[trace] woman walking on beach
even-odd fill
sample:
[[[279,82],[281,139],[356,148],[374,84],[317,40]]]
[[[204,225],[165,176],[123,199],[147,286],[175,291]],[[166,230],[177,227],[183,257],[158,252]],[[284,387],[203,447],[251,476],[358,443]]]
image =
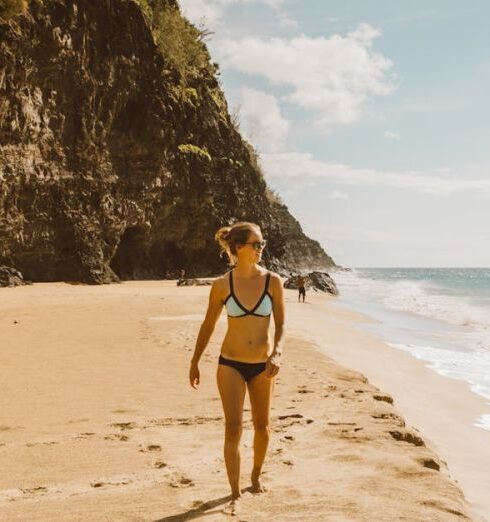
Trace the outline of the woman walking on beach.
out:
[[[234,268],[215,280],[211,288],[206,316],[200,328],[190,369],[189,376],[191,386],[197,388],[200,381],[198,362],[207,345],[224,305],[228,316],[228,328],[222,344],[217,371],[217,382],[226,421],[224,449],[225,462],[232,495],[232,505],[240,496],[240,454],[239,445],[242,432],[243,407],[246,389],[249,393],[254,429],[254,462],[251,476],[252,492],[266,491],[259,480],[269,441],[269,412],[275,377],[279,370],[284,332],[284,299],[282,282],[278,275],[259,266],[263,249],[266,243],[257,224],[246,222],[237,222],[233,226],[220,228],[215,236],[221,248],[227,255]],[[275,330],[273,344],[268,334],[271,312],[274,317]]]

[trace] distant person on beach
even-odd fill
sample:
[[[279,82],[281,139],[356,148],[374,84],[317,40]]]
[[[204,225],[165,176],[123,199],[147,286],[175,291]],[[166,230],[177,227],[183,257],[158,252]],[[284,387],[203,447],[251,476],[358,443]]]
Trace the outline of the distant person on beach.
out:
[[[296,276],[296,281],[298,288],[299,293],[298,296],[298,302],[300,302],[301,296],[303,299],[303,303],[305,302],[306,290],[305,284],[306,285],[307,278],[301,275]]]
[[[240,475],[240,451],[239,447],[242,430],[243,407],[246,390],[249,394],[254,431],[254,462],[251,474],[251,491],[257,493],[265,491],[260,479],[261,472],[269,441],[269,414],[275,379],[280,367],[285,321],[283,287],[280,276],[259,265],[266,242],[258,225],[247,222],[236,222],[233,226],[220,228],[215,235],[222,252],[227,254],[232,269],[214,281],[211,288],[206,316],[200,328],[190,367],[189,377],[191,386],[197,388],[200,382],[199,360],[209,341],[224,305],[228,316],[228,328],[222,343],[217,372],[217,383],[222,402],[225,418],[224,456],[232,497],[229,507],[233,511],[241,494],[239,483]],[[273,343],[268,334],[271,312],[274,317],[275,332]]]

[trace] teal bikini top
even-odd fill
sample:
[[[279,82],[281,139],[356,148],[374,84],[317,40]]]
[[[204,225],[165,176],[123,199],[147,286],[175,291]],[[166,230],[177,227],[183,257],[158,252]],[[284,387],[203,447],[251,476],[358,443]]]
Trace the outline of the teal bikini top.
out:
[[[259,300],[252,310],[247,310],[239,301],[234,292],[232,270],[229,271],[229,279],[230,293],[224,302],[227,312],[228,317],[241,317],[249,315],[264,317],[270,316],[272,311],[272,296],[268,293],[268,288],[270,277],[270,272],[267,273],[264,291],[263,292]]]

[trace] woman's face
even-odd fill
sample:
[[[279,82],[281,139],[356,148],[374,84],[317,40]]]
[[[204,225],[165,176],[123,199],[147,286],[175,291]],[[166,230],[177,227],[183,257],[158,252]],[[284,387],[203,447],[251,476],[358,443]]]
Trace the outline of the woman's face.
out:
[[[238,257],[244,261],[247,261],[251,263],[258,263],[261,259],[264,246],[258,244],[264,241],[261,231],[257,229],[257,231],[250,232],[247,242],[247,244],[241,245],[237,245],[237,251]]]

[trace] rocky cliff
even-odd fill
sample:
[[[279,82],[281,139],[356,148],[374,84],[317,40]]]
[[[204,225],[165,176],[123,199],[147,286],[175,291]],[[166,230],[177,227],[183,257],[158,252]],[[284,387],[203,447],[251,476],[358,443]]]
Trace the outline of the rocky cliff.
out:
[[[170,269],[185,268],[189,275],[204,276],[221,272],[227,265],[219,257],[213,234],[218,227],[240,219],[259,223],[269,244],[263,260],[270,268],[283,272],[299,268],[324,269],[335,264],[317,242],[305,237],[299,224],[267,188],[253,150],[241,137],[230,118],[225,99],[217,79],[217,66],[209,62],[185,77],[161,49],[141,0],[32,0],[24,14],[0,22],[0,263],[20,270],[26,278],[35,281],[71,280],[98,283],[137,278],[160,278]],[[174,0],[160,0],[161,9],[178,10]]]

